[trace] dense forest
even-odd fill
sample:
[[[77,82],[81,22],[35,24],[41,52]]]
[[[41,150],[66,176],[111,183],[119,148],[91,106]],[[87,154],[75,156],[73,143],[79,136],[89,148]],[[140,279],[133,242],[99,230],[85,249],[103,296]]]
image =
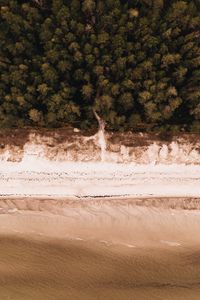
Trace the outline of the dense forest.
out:
[[[146,131],[161,130],[200,132],[200,0],[186,0],[182,1],[170,0],[36,0],[29,1],[10,0],[1,0],[0,5],[0,127],[24,127],[28,126],[47,127],[58,127],[70,125],[86,129],[96,126],[93,109],[106,121],[107,130],[141,130]]]

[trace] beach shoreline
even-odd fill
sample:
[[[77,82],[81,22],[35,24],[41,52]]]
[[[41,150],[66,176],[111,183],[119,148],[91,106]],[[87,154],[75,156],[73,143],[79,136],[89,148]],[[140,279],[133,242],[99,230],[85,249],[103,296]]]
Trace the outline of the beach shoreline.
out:
[[[80,300],[87,300],[100,299],[119,300],[140,299],[147,300],[162,299],[177,300],[181,299],[198,300],[200,291],[200,266],[199,262],[200,252],[200,198],[166,198],[153,197],[140,199],[126,198],[84,198],[66,197],[62,198],[48,197],[0,197],[0,296],[2,300],[10,299],[15,300],[55,299],[62,300],[69,299]]]

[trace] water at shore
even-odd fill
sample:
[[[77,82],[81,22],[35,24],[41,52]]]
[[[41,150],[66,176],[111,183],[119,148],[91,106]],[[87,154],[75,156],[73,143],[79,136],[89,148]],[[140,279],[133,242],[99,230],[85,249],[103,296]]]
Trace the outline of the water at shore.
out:
[[[139,199],[109,200],[84,200],[28,199],[0,199],[0,300],[34,300],[99,299],[132,299],[150,300],[155,299],[188,299],[192,300],[199,299],[200,293],[200,211],[198,205],[199,199],[152,199],[148,201]]]

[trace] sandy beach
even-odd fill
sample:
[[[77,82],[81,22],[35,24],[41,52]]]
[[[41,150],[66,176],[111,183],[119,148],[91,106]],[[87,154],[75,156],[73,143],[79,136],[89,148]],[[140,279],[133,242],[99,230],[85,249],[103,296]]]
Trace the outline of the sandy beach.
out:
[[[198,205],[199,199],[176,198],[128,199],[78,199],[35,199],[23,198],[13,199],[0,198],[0,257],[0,294],[2,300],[10,299],[14,300],[37,299],[128,299],[178,299],[199,299],[200,289],[200,266],[199,262],[200,248],[200,211]]]
[[[173,146],[159,146],[153,145],[148,148],[144,155],[149,163],[145,164],[96,161],[91,162],[50,160],[45,157],[39,157],[30,151],[25,152],[21,161],[3,160],[0,165],[0,300],[7,300],[69,300],[94,300],[98,299],[113,300],[164,300],[198,300],[200,293],[200,266],[199,262],[200,252],[200,172],[199,165],[194,163],[196,158],[194,150],[190,150],[190,161],[183,150]],[[183,157],[183,164],[177,164],[180,150]],[[35,151],[35,144],[30,147]],[[157,156],[160,163],[156,163]]]
[[[163,246],[162,248],[153,248],[123,249],[119,247],[112,247],[108,248],[106,245],[79,241],[56,241],[51,239],[48,241],[40,239],[29,239],[13,237],[1,237],[0,242],[1,249],[0,278],[0,294],[2,300],[10,299],[14,300],[57,299],[61,300],[72,299],[76,300],[81,299],[120,299],[132,300],[142,299],[147,300],[160,299],[173,299],[198,300],[200,292],[200,270],[199,259],[200,247],[188,247],[184,249],[180,249],[176,247]]]
[[[35,160],[18,163],[5,162],[0,164],[0,195],[19,196],[38,196],[43,197],[47,196],[62,197],[87,197],[126,196],[138,198],[139,197],[200,197],[200,165],[144,165],[107,163],[61,162],[39,160]]]

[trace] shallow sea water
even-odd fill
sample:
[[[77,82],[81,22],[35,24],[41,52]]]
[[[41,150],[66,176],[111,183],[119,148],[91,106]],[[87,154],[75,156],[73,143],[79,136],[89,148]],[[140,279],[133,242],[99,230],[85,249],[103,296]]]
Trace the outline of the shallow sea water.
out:
[[[142,203],[134,200],[84,200],[66,201],[30,199],[0,200],[0,300],[37,300],[96,299],[121,300],[186,299],[191,300],[200,299],[200,210],[192,206],[186,206],[181,199],[173,199],[172,203],[176,203],[176,207],[163,200],[159,202],[157,198],[149,204],[145,199]]]

